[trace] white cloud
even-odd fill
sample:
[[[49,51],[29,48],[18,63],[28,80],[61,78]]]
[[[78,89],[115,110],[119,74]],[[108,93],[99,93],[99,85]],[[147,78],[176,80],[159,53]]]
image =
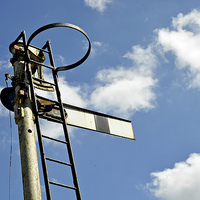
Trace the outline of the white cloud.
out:
[[[102,12],[106,9],[106,5],[112,2],[111,0],[84,0],[85,4],[90,7],[94,9],[96,9],[100,12]]]
[[[147,184],[147,187],[152,193],[155,197],[165,200],[199,200],[200,194],[199,186],[200,184],[200,154],[194,154],[196,153],[192,154],[191,154],[189,158],[184,162],[182,162],[176,163],[173,169],[165,169],[164,171],[151,173],[153,180],[151,183]]]
[[[56,125],[56,124],[45,120],[44,122],[42,119],[41,126],[41,130],[43,134],[53,138],[58,138],[62,136],[63,136],[64,132],[62,127],[61,124]]]
[[[140,68],[137,69],[141,70],[142,73],[148,75],[152,75],[152,69],[154,69],[156,67],[157,63],[157,59],[154,53],[153,52],[153,46],[149,45],[147,49],[143,49],[143,48],[139,46],[141,45],[137,45],[132,47],[132,52],[128,52],[128,53],[124,55],[124,57],[130,59]]]
[[[187,69],[187,83],[188,87],[195,88],[200,88],[200,61],[199,63],[200,53],[200,12],[194,9],[192,12],[186,15],[179,14],[176,18],[173,18],[172,25],[173,29],[164,28],[157,30],[158,37],[157,38],[158,42],[162,47],[165,52],[172,52],[175,56],[176,60],[176,64],[179,69]]]
[[[197,34],[200,30],[200,14],[198,10],[194,9],[193,11],[188,14],[184,16],[182,13],[178,14],[179,15],[175,18],[173,18],[173,22],[172,23],[173,27],[177,28],[179,30],[183,30],[184,26],[186,29],[186,27],[191,28],[191,30],[196,32]]]
[[[152,51],[151,47],[144,49],[139,46],[134,46],[131,52],[128,52],[124,57],[132,60],[134,65],[129,68],[124,67],[120,67],[113,69],[106,69],[99,71],[97,75],[97,79],[99,83],[91,95],[91,102],[96,109],[106,112],[111,112],[119,115],[119,114],[127,117],[132,115],[136,111],[143,109],[146,110],[150,109],[154,107],[154,101],[156,96],[153,90],[155,87],[158,80],[154,79],[152,70],[156,65],[156,59]]]
[[[63,102],[66,103],[77,106],[82,107],[86,107],[87,105],[87,100],[85,95],[83,91],[84,89],[83,85],[81,86],[73,86],[69,85],[67,81],[65,81],[64,77],[59,77],[59,86],[61,91],[62,97]]]

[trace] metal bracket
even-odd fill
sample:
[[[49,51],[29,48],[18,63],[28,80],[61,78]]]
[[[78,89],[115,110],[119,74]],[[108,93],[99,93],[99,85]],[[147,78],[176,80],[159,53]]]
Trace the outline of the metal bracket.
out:
[[[43,82],[44,78],[43,71],[43,66],[35,63],[31,63],[31,68],[33,77],[35,77],[37,71],[38,76],[38,80],[34,79],[33,80],[34,86],[39,89],[47,91],[54,91],[54,87],[51,84]],[[35,61],[39,63],[43,63],[44,62],[46,58],[45,54],[40,51],[37,49],[31,46],[28,47],[28,52],[30,59]],[[12,43],[10,46],[10,50],[13,54],[14,55],[19,55],[24,56],[25,54],[25,50],[23,46],[23,42],[21,41],[16,42],[18,43]],[[16,61],[17,57],[15,56],[10,60],[12,64],[13,63]]]
[[[56,102],[52,101],[37,97],[38,110],[39,112],[40,117],[54,122],[61,119],[60,109],[58,105],[56,105]],[[66,119],[67,117],[67,113],[64,109],[65,117]]]

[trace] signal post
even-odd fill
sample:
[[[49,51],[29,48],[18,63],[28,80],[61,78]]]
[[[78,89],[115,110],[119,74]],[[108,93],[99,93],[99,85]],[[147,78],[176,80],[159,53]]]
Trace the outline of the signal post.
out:
[[[12,84],[14,87],[16,96],[13,103],[14,105],[15,121],[18,126],[19,139],[20,149],[21,163],[23,184],[23,188],[24,200],[41,200],[41,192],[39,175],[37,154],[35,137],[34,126],[34,116],[32,111],[31,98],[29,88],[30,87],[29,82],[27,75],[27,71],[26,67],[23,47],[17,46],[19,45],[15,45],[10,48],[12,55],[13,53],[13,58],[11,58],[11,62],[14,68],[14,76],[10,79],[12,79]]]

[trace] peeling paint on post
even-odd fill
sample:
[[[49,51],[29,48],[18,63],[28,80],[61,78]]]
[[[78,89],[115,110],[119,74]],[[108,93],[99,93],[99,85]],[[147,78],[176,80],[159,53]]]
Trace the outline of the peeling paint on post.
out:
[[[18,126],[19,137],[20,149],[22,172],[23,186],[24,200],[41,200],[41,194],[39,174],[38,165],[37,152],[36,147],[34,127],[34,115],[33,117],[31,102],[29,90],[29,83],[26,72],[24,60],[24,56],[20,52],[15,50],[11,52],[13,55],[11,62],[14,68],[14,76],[12,84],[14,85],[15,89],[16,97],[13,103],[14,103],[15,121]]]

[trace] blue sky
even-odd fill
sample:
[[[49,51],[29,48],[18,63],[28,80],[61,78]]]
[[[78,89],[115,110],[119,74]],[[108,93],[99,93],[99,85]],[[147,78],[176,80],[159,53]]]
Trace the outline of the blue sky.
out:
[[[200,130],[199,116],[200,110],[200,60],[200,10],[199,3],[194,0],[170,0],[166,1],[160,0],[122,0],[76,0],[68,2],[62,0],[52,1],[8,1],[0,2],[1,9],[0,18],[1,25],[0,34],[0,89],[6,87],[4,75],[7,71],[13,75],[13,69],[9,62],[11,55],[8,48],[11,42],[15,40],[21,31],[25,30],[28,38],[37,29],[44,25],[55,22],[67,22],[81,27],[89,36],[92,44],[92,50],[90,56],[81,66],[66,72],[59,72],[60,87],[62,92],[63,102],[128,119],[132,121],[136,139],[135,141],[76,128],[69,127],[70,136],[83,200],[125,200],[162,200],[199,200],[200,192],[198,187],[200,183],[200,152],[199,148]],[[52,41],[54,57],[57,66],[73,63],[83,56],[87,44],[83,36],[72,30],[58,29],[41,34],[38,38],[34,39],[33,44],[44,44],[48,38]],[[0,199],[8,199],[9,183],[10,131],[8,111],[0,104],[0,156],[1,160],[0,169]],[[13,136],[13,148],[11,182],[11,199],[23,199],[20,159],[17,128],[12,114]],[[42,128],[46,134],[61,138],[61,131],[56,124],[48,124],[42,120]],[[61,146],[45,142],[47,152],[59,157],[65,156],[65,152]],[[49,166],[53,179],[66,181],[63,171],[54,166]],[[64,199],[71,194],[61,192],[56,188],[52,189],[54,199]],[[45,200],[44,185],[41,174],[42,195]],[[49,79],[48,73],[45,79]]]

